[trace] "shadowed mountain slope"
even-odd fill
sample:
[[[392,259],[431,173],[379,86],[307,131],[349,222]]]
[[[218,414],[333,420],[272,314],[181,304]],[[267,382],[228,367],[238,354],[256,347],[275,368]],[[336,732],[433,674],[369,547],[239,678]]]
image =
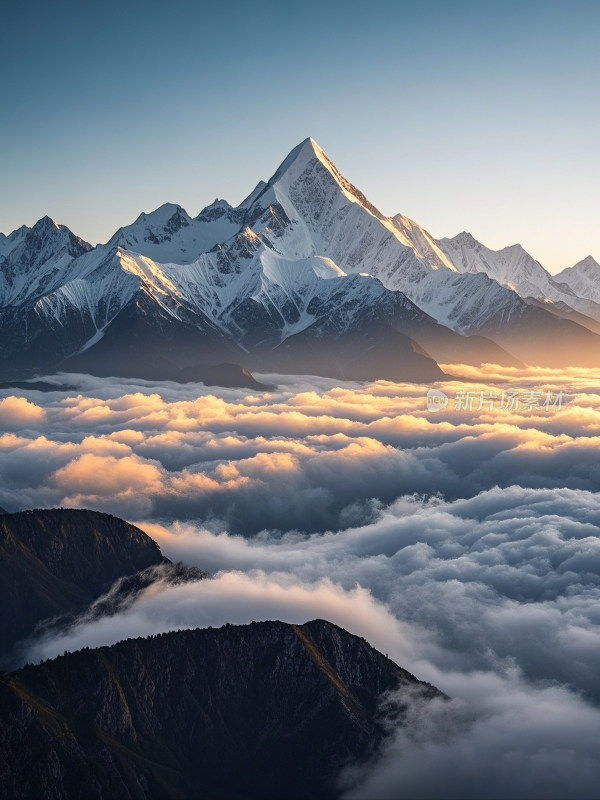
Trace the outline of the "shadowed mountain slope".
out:
[[[157,544],[138,528],[114,516],[94,511],[65,509],[27,511],[0,516],[0,656],[7,653],[17,641],[31,634],[38,623],[52,617],[81,611],[111,586],[117,579],[165,562]]]
[[[390,661],[363,640],[326,621],[318,620],[300,626],[274,622],[170,633],[122,642],[112,647],[80,651],[0,678],[0,794],[16,799],[36,797],[141,800],[201,798],[337,798],[336,780],[343,766],[371,756],[385,734],[377,714],[384,693],[399,689],[398,717],[402,719],[402,697],[408,702],[415,693],[426,699],[442,695]]]

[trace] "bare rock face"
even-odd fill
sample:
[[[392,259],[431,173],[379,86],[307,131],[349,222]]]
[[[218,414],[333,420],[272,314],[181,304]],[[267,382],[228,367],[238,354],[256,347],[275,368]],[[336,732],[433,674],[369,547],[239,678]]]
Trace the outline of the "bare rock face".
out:
[[[423,683],[371,647],[367,642],[328,622],[317,620],[299,626],[275,622],[171,633],[72,654],[0,676],[0,796],[15,798],[103,798],[147,800],[161,798],[332,798],[339,795],[336,781],[342,767],[373,755],[385,732],[377,710],[383,694],[396,689],[400,698],[419,692],[425,699],[441,695],[434,687]]]
[[[166,562],[157,544],[138,528],[111,515],[87,510],[51,509],[0,515],[0,657],[5,656],[17,641],[31,634],[40,621],[60,615],[79,612],[107,590],[117,579],[134,574],[151,566]]]

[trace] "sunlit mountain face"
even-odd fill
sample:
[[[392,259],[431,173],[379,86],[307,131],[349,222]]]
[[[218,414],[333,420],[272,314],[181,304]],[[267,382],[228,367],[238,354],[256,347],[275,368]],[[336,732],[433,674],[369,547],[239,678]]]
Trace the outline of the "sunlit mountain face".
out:
[[[387,217],[337,170],[313,139],[306,139],[236,208],[219,199],[194,218],[170,203],[118,230],[106,244],[93,247],[47,217],[0,239],[0,573],[3,583],[1,716],[0,762],[20,768],[0,770],[0,789],[8,796],[75,797],[84,785],[92,796],[155,797],[255,797],[298,796],[365,798],[595,797],[598,786],[600,541],[600,299],[597,262],[590,256],[553,277],[517,244],[495,252],[465,233],[439,241],[403,214]],[[32,741],[37,769],[21,753]]]
[[[10,380],[60,370],[143,378],[185,380],[194,368],[197,380],[247,386],[241,374],[215,375],[206,368],[233,363],[243,368],[359,380],[381,379],[429,381],[441,378],[440,363],[598,367],[599,363],[600,307],[591,288],[597,264],[590,258],[554,278],[518,245],[493,252],[463,232],[453,239],[434,240],[422,227],[402,215],[386,218],[334,165],[313,139],[306,139],[291,152],[267,182],[261,181],[237,208],[219,199],[193,219],[179,206],[166,204],[117,231],[107,243],[94,248],[48,217],[1,240],[0,327],[3,342],[0,373]]]

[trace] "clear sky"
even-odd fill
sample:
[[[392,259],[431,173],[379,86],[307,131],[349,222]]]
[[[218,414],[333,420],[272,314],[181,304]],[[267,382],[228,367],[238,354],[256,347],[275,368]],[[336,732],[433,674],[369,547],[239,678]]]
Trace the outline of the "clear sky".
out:
[[[402,211],[440,238],[466,230],[495,249],[518,241],[553,272],[590,254],[600,261],[597,194],[600,183],[600,2],[496,1],[462,2],[210,2],[131,0],[99,2],[25,2],[5,6],[0,51],[0,230],[6,233],[47,213],[93,243],[105,240],[121,225],[167,201],[180,203],[193,215],[219,195],[237,204],[261,178],[268,178],[290,149],[308,135],[317,140],[341,171],[387,215]]]

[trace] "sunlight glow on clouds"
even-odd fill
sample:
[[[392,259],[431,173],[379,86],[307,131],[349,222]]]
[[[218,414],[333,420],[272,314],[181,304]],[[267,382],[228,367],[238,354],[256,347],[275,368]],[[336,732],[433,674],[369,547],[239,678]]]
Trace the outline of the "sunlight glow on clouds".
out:
[[[255,534],[262,529],[324,531],[369,518],[377,501],[389,503],[402,494],[439,492],[448,499],[473,494],[494,486],[567,487],[594,490],[600,477],[595,452],[600,442],[599,379],[593,371],[568,372],[505,369],[501,375],[492,366],[488,383],[444,383],[445,392],[518,386],[555,387],[558,381],[566,396],[561,410],[499,410],[427,412],[424,387],[380,382],[365,386],[349,384],[338,386],[329,380],[280,379],[279,389],[272,393],[249,393],[243,390],[212,390],[201,386],[101,380],[79,377],[80,393],[27,392],[28,396],[7,396],[0,404],[5,433],[0,436],[0,504],[12,510],[34,506],[69,505],[109,511],[131,519],[193,519],[234,533]]]
[[[444,390],[559,389],[566,395],[561,410],[426,411],[426,387],[409,384],[336,385],[330,380],[267,376],[280,387],[272,393],[68,376],[80,391],[10,397],[1,402],[5,423],[0,439],[0,505],[13,509],[37,506],[68,505],[97,508],[135,520],[159,543],[165,555],[212,572],[212,578],[185,584],[154,583],[111,616],[96,619],[83,616],[63,632],[51,631],[30,644],[29,658],[49,657],[64,651],[177,628],[277,618],[296,623],[323,616],[362,636],[399,663],[452,696],[452,703],[426,710],[416,704],[410,733],[395,730],[380,761],[344,777],[348,798],[479,797],[595,797],[598,751],[593,734],[600,724],[597,666],[600,656],[600,464],[600,379],[594,371],[490,369],[480,381],[465,367],[462,380],[442,385]]]
[[[44,423],[46,419],[46,415],[43,409],[23,397],[13,396],[8,396],[0,401],[0,424],[3,428],[10,429],[18,429],[36,424]]]

